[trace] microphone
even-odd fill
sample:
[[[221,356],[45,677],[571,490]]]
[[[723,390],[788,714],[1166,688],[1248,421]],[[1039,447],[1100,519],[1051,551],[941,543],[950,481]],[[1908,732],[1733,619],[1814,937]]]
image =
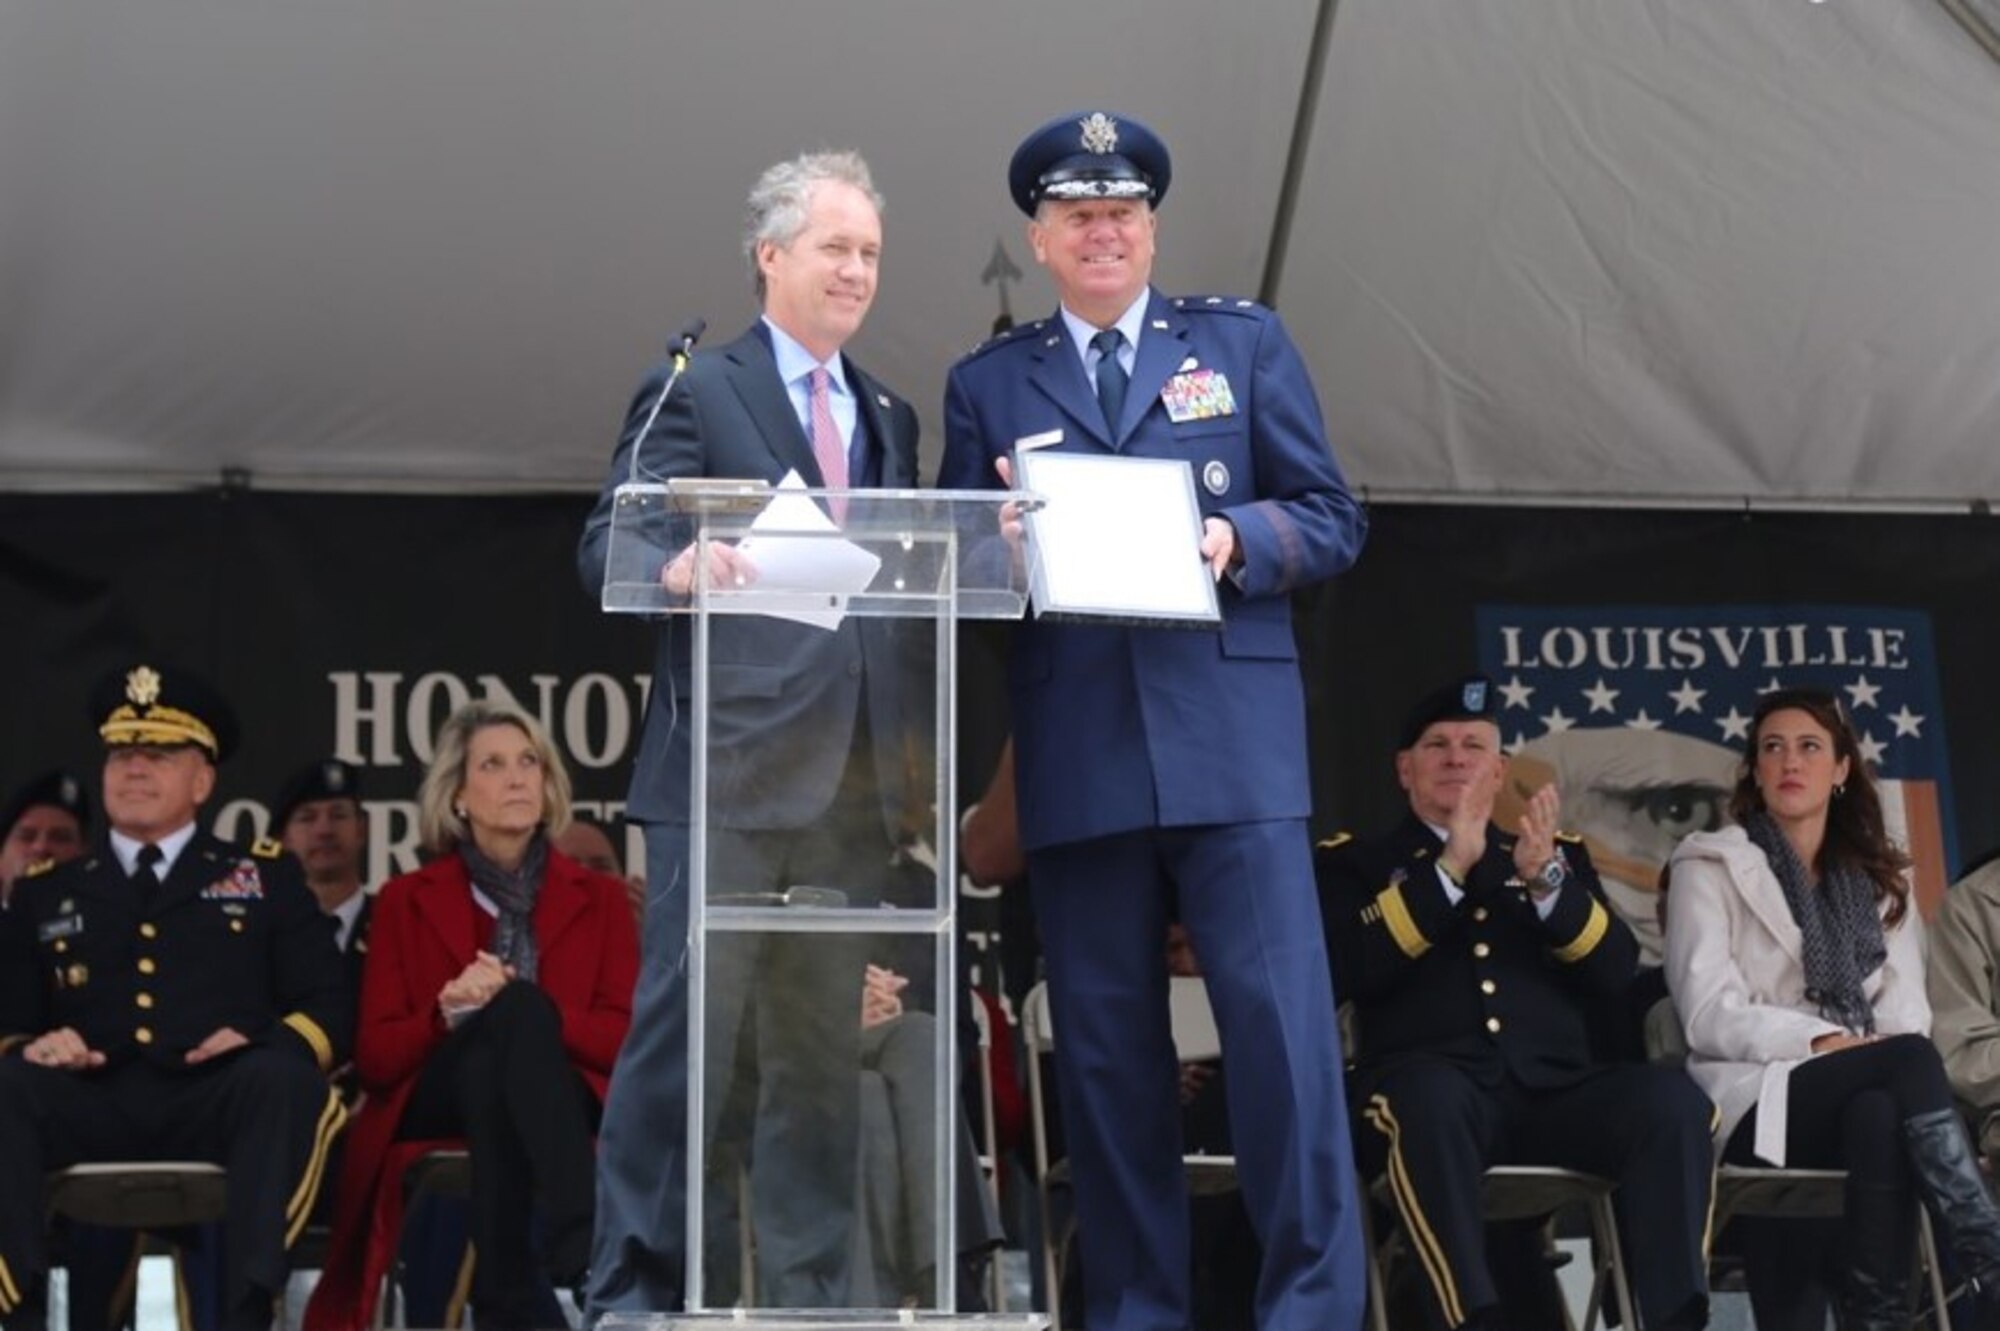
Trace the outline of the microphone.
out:
[[[707,328],[705,318],[697,316],[690,320],[669,340],[668,347],[672,369],[634,438],[628,469],[628,483],[636,483],[641,479],[640,456],[646,438],[679,379],[687,367],[693,348]]]
[[[696,316],[685,324],[681,330],[671,340],[669,344],[670,353],[678,368],[684,365],[689,356],[706,329],[706,319]]]

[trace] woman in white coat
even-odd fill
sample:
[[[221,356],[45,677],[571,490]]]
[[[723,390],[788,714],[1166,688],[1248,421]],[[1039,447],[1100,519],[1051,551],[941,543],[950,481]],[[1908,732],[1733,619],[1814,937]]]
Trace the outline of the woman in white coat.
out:
[[[1797,688],[1765,694],[1754,716],[1731,812],[1738,825],[1686,838],[1672,858],[1665,972],[1690,1045],[1688,1071],[1719,1107],[1726,1162],[1846,1169],[1843,1326],[1875,1331],[1907,1325],[1915,1200],[1923,1200],[1943,1223],[1963,1269],[1978,1284],[1981,1326],[1994,1324],[2000,1303],[2000,1217],[1984,1186],[1929,1033],[1921,923],[1908,898],[1907,859],[1886,835],[1879,799],[1847,719],[1832,694]]]

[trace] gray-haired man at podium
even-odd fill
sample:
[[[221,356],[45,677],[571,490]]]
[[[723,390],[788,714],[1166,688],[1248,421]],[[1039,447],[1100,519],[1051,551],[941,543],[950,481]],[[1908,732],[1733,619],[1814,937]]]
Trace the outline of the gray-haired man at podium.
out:
[[[630,478],[734,477],[777,483],[793,472],[811,488],[915,487],[918,425],[913,410],[842,354],[874,298],[881,247],[880,197],[860,156],[818,152],[770,167],[751,190],[744,246],[763,316],[731,344],[695,355],[672,390],[664,365],[637,388],[604,492],[585,526],[578,564],[593,596],[603,584],[616,486]],[[856,906],[887,864],[910,802],[895,625],[850,617],[832,630],[758,616],[718,616],[711,622],[707,832],[711,894],[777,893],[799,885],[842,884]],[[844,1307],[855,1195],[857,1008],[865,956],[836,934],[742,934],[709,951],[705,1130],[715,1143],[721,1113],[745,1116],[759,1289],[740,1292],[744,1303],[773,1307]],[[650,700],[626,812],[646,829],[648,891],[633,1025],[614,1075],[600,1136],[597,1223],[587,1313],[678,1310],[687,1291],[685,1223],[692,693],[689,621],[662,620]],[[704,1305],[734,1301],[735,1265],[717,1225],[705,1222]],[[691,547],[669,557],[659,576],[678,595],[690,589],[696,553]],[[755,578],[741,556],[719,543],[708,550],[710,576]]]

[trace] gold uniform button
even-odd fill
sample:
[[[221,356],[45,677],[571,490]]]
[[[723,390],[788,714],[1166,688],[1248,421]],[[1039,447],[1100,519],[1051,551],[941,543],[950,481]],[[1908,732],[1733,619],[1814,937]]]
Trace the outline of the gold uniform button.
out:
[[[1490,954],[1490,946],[1484,942],[1475,943],[1473,950],[1473,954],[1476,958],[1483,959],[1487,958]]]
[[[152,994],[145,992],[139,992],[135,998],[135,1004],[142,1009],[151,1009],[154,1005],[154,1000]]]
[[[142,974],[150,975],[156,972],[156,963],[149,957],[139,958],[136,969]]]
[[[1488,912],[1486,908],[1482,906],[1476,908],[1473,912],[1473,919],[1477,922],[1485,922],[1488,917]]]
[[[152,939],[156,937],[158,932],[156,927],[151,921],[140,923],[139,929],[140,935],[147,939]]]
[[[150,1044],[153,1039],[153,1034],[150,1028],[141,1026],[135,1030],[135,1039],[142,1044]]]
[[[1490,996],[1497,992],[1497,985],[1495,981],[1488,979],[1482,981],[1480,987],[1483,994]]]
[[[1497,1033],[1501,1031],[1502,1025],[1501,1020],[1497,1017],[1489,1017],[1486,1022],[1486,1026],[1490,1033]]]
[[[229,923],[230,930],[234,933],[241,933],[244,929],[244,924],[242,920],[238,919],[232,919]]]
[[[53,943],[53,951],[58,954],[64,954],[70,949],[67,940],[59,939]]]

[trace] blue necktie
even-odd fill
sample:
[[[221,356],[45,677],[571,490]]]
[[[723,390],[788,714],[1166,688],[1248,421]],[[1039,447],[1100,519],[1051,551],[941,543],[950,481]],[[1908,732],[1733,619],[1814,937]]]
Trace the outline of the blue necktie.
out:
[[[1116,328],[1099,331],[1092,339],[1091,346],[1100,353],[1096,376],[1096,392],[1111,436],[1116,440],[1130,378],[1117,357],[1124,340],[1122,333]]]

